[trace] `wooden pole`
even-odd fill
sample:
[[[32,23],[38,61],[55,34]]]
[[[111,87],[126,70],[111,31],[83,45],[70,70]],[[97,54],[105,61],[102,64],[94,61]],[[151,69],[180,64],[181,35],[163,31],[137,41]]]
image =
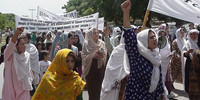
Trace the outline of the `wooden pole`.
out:
[[[146,28],[146,24],[147,20],[150,10],[146,10],[145,16],[143,22],[142,26],[142,30],[144,30]]]

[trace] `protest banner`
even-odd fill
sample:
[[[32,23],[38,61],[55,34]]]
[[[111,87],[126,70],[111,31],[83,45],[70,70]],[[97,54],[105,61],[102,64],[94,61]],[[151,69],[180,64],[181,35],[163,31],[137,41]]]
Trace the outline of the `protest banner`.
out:
[[[77,11],[75,10],[72,11],[67,13],[63,15],[59,15],[63,17],[72,19],[73,18],[77,18],[78,16]]]
[[[79,18],[68,20],[38,20],[26,18],[23,18],[16,15],[15,16],[16,27],[25,27],[25,31],[29,31],[30,32],[34,31],[41,32],[46,31],[59,30],[57,29],[63,30],[68,32],[70,31],[81,30],[79,29],[88,30],[90,28],[97,28],[98,20],[99,13],[95,13],[95,14],[90,15]]]
[[[67,18],[62,16],[57,15],[42,8],[38,6],[37,9],[37,19],[40,20],[66,20],[71,18]]]
[[[158,13],[162,14],[179,19],[184,20],[186,21],[200,24],[200,0],[149,0],[149,2],[147,10],[153,11]]]

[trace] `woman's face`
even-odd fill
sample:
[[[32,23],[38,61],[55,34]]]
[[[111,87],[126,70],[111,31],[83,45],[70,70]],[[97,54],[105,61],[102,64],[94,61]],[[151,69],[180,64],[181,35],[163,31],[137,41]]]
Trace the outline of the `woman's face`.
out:
[[[47,37],[47,39],[51,39],[51,34],[48,34]]]
[[[73,70],[75,63],[74,58],[71,56],[67,56],[66,59],[67,66],[69,70]]]
[[[75,44],[78,43],[78,38],[79,40],[78,36],[75,36],[74,38],[74,42]]]
[[[193,33],[190,34],[190,38],[193,40],[196,40],[198,37],[198,33],[193,32]]]
[[[154,32],[149,32],[148,37],[148,48],[151,50],[155,49],[157,46],[157,40],[155,35]]]
[[[181,30],[180,33],[180,37],[183,38],[184,36],[184,32],[185,34],[184,30]]]
[[[68,39],[68,45],[72,46],[71,45],[73,44],[74,40],[74,36],[72,35],[69,39],[68,37],[69,41]]]
[[[99,38],[99,33],[97,29],[96,28],[93,32],[93,37],[94,41],[97,41]]]
[[[42,45],[40,45],[42,44],[38,45],[38,50],[42,50]]]
[[[28,44],[29,43],[29,39],[28,38],[24,33],[22,36],[22,37],[25,42],[25,44]]]
[[[17,51],[19,54],[25,52],[25,47],[26,49],[25,42],[22,38],[19,42],[20,43],[16,46],[17,50]]]

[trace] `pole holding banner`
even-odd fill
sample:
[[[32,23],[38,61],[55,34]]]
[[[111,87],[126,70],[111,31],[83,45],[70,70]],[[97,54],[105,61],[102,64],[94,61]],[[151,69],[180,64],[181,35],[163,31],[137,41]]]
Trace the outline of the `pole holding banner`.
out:
[[[150,10],[146,10],[145,16],[143,22],[142,26],[142,30],[144,30],[146,28],[146,24],[147,20]]]
[[[152,6],[154,2],[154,0],[149,0],[148,6],[146,11],[145,16],[143,22],[142,29],[143,31],[146,27],[146,25],[147,19],[152,8]]]

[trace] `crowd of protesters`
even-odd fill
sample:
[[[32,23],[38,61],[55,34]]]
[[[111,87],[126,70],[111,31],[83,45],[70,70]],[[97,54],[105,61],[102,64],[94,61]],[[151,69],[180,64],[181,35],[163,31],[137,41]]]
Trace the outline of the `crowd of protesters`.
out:
[[[4,75],[4,81],[2,93],[2,100],[65,100],[83,100],[82,92],[85,87],[87,88],[89,96],[89,100],[165,100],[178,97],[178,96],[174,91],[175,88],[173,84],[175,82],[183,83],[185,91],[189,94],[190,100],[200,100],[200,73],[199,75],[200,67],[200,37],[199,32],[200,26],[196,28],[192,22],[189,26],[191,28],[188,30],[179,23],[176,24],[176,27],[170,36],[169,32],[167,23],[161,24],[158,28],[141,30],[142,27],[136,27],[130,24],[129,14],[131,6],[130,0],[126,0],[121,5],[123,13],[123,26],[111,28],[106,25],[102,33],[96,27],[88,30],[79,30],[68,32],[61,30],[57,30],[46,32],[24,32],[24,28],[22,27],[17,28],[12,34],[6,31],[6,44],[1,47],[1,55],[0,63],[5,63],[3,77]]]

